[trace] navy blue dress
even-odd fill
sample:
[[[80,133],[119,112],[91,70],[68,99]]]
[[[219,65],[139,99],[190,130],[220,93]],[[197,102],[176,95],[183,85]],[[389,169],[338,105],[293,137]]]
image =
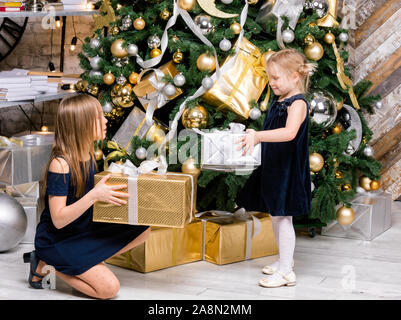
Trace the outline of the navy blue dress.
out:
[[[285,127],[288,114],[287,109],[294,101],[300,99],[305,101],[308,108],[306,117],[302,123],[296,136],[293,140],[286,142],[262,142],[262,149],[261,166],[254,170],[242,189],[238,194],[236,200],[237,205],[251,211],[257,211],[266,212],[273,216],[298,216],[308,214],[311,208],[311,187],[309,157],[308,135],[309,119],[309,105],[305,98],[301,93],[279,102],[277,97],[274,98],[264,121],[263,130],[270,130]]]
[[[147,226],[139,226],[94,222],[92,220],[93,212],[91,207],[75,220],[63,228],[58,229],[53,225],[50,214],[48,198],[49,195],[58,196],[67,196],[67,206],[79,200],[75,195],[75,190],[70,181],[70,173],[66,174],[55,173],[48,171],[47,186],[45,197],[45,208],[41,215],[40,221],[37,227],[35,239],[35,248],[37,256],[46,263],[53,266],[58,271],[64,274],[73,275],[79,275],[112,256],[136,238],[148,228]],[[85,187],[85,194],[93,188],[94,184],[94,174],[97,172],[93,163],[90,168],[89,178]]]

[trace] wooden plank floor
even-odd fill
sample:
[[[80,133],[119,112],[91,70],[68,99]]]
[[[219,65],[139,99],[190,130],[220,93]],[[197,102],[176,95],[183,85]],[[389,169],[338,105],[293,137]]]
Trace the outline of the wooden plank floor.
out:
[[[366,241],[327,237],[318,235],[314,238],[298,233],[295,254],[295,270],[297,277],[297,285],[291,288],[287,287],[271,289],[261,288],[257,284],[261,276],[260,270],[265,265],[273,262],[278,256],[273,256],[222,266],[215,265],[202,261],[150,273],[143,274],[109,265],[120,281],[121,287],[116,299],[153,299],[180,300],[194,299],[198,300],[213,299],[255,300],[264,299],[321,299],[325,300],[344,299],[401,299],[401,252],[400,248],[401,238],[401,202],[395,201],[393,205],[392,228],[371,241]],[[31,250],[33,246],[24,244],[6,253],[0,253],[0,299],[34,299],[53,300],[88,299],[87,297],[72,289],[61,280],[57,278],[56,289],[35,290],[28,287],[27,280],[29,265],[22,263],[22,253]]]

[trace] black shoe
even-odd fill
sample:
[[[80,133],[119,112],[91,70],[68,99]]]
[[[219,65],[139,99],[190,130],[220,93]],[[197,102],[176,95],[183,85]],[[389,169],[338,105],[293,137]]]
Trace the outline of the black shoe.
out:
[[[39,262],[39,258],[36,255],[35,251],[31,251],[33,252],[24,253],[23,256],[24,263],[30,263],[30,272],[28,281],[31,287],[35,289],[43,289],[42,282],[43,276],[36,273],[36,270]],[[40,280],[36,281],[32,281],[33,276],[37,276]]]

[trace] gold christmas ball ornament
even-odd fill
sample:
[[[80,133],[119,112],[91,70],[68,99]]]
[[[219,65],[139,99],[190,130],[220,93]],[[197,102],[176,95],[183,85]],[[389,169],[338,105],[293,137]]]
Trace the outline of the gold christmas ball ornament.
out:
[[[316,61],[320,60],[323,56],[324,54],[324,50],[321,44],[315,41],[311,44],[306,46],[304,50],[304,52],[307,58],[308,58],[311,60]]]
[[[109,72],[104,75],[103,80],[105,84],[109,85],[113,84],[115,80],[115,76],[110,72]]]
[[[230,25],[230,29],[235,33],[233,34],[239,34],[241,31],[241,27],[240,23],[236,22]]]
[[[47,126],[43,125],[41,128],[41,132],[48,132],[49,130]]]
[[[359,184],[364,190],[369,191],[371,190],[371,184],[372,180],[369,177],[363,176],[359,179]]]
[[[248,2],[250,5],[254,5],[258,3],[258,0],[248,0]]]
[[[267,62],[271,56],[276,52],[274,50],[273,52],[270,48],[269,50],[263,53],[262,55],[261,62],[262,66],[266,69],[267,65]]]
[[[185,109],[185,110],[182,115],[182,123],[184,127],[188,129],[195,128],[201,129],[206,128],[209,119],[209,115],[207,111],[204,107],[200,105],[196,105],[196,106],[190,109],[190,108]]]
[[[89,85],[87,92],[88,90],[88,93],[92,95],[97,96],[99,92],[99,86],[97,85],[91,85],[90,87]]]
[[[103,153],[101,149],[97,149],[94,154],[96,161],[99,161],[103,159]]]
[[[342,190],[345,191],[349,191],[353,188],[352,187],[350,184],[346,184],[342,186]]]
[[[162,143],[164,138],[165,138],[166,132],[167,130],[163,128],[163,127],[156,123],[154,123],[149,129],[146,134],[146,140],[160,144]]]
[[[162,51],[160,49],[156,48],[155,48],[151,50],[150,54],[151,58],[154,58],[160,55],[161,55]]]
[[[194,158],[190,157],[182,164],[181,169],[182,173],[191,174],[198,176],[201,172],[201,171],[196,164]]]
[[[184,58],[184,56],[182,52],[178,49],[177,50],[173,55],[172,58],[173,58],[173,62],[179,64],[177,63],[181,63]]]
[[[315,41],[315,39],[313,35],[309,34],[305,37],[304,41],[306,45],[310,45],[314,43]]]
[[[124,58],[128,55],[127,48],[123,48],[123,43],[124,45],[125,40],[121,39],[116,39],[112,44],[110,48],[112,55],[117,58]]]
[[[134,103],[133,101],[133,97],[131,96],[132,88],[129,84],[123,85],[117,85],[119,84],[115,85],[111,91],[111,96],[113,104],[120,107],[125,108],[131,107]],[[113,111],[116,109],[113,109],[112,113],[113,115]]]
[[[335,35],[333,33],[329,32],[327,33],[326,33],[324,37],[324,41],[329,44],[333,44],[335,41]]]
[[[341,125],[339,124],[337,124],[332,130],[332,132],[333,134],[337,134],[341,133],[342,129]]]
[[[131,85],[127,83],[128,84],[124,84],[121,89],[122,96],[123,95],[131,95],[132,91],[132,87]]]
[[[201,71],[207,71],[212,72],[215,70],[216,66],[216,60],[214,56],[207,53],[204,53],[200,55],[197,60],[197,68]]]
[[[313,172],[317,172],[321,170],[323,168],[324,164],[324,159],[319,153],[313,152],[315,153],[310,154],[309,159],[310,164],[310,168]]]
[[[119,34],[120,30],[118,27],[119,26],[114,26],[112,27],[111,27],[110,31],[111,35],[115,36]]]
[[[315,22],[311,22],[308,26],[310,27],[314,27],[317,26]]]
[[[336,215],[337,222],[344,226],[349,225],[354,221],[355,217],[355,212],[352,208],[348,208],[345,206],[343,206],[337,210]]]
[[[181,9],[189,11],[193,9],[197,2],[196,0],[179,0],[178,4]]]
[[[135,72],[132,72],[129,76],[129,82],[132,84],[136,84],[138,80],[139,74]]]
[[[380,182],[376,180],[372,180],[370,184],[370,189],[373,191],[378,190],[380,187]]]
[[[171,14],[171,12],[169,10],[165,9],[163,9],[160,13],[159,15],[162,20],[168,20],[170,18]]]
[[[337,171],[335,174],[335,176],[338,180],[339,179],[343,178],[343,173],[341,171]]]
[[[138,17],[140,18],[136,18],[133,22],[133,25],[136,30],[143,30],[145,28],[146,24],[145,20],[142,17]]]

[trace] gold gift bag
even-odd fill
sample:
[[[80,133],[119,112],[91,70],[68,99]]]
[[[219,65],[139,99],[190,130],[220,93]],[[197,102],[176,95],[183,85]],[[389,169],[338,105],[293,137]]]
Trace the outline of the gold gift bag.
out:
[[[93,209],[93,221],[102,222],[169,227],[173,227],[182,228],[192,220],[192,216],[196,195],[196,179],[194,175],[171,172],[164,174],[158,174],[153,172],[142,174],[133,178],[121,173],[113,173],[104,171],[95,175],[94,182],[97,183],[107,174],[112,174],[107,183],[111,185],[128,184],[128,188],[119,190],[122,192],[127,192],[131,195],[126,205],[117,206],[103,202],[95,202]]]
[[[138,99],[146,110],[149,102],[150,96],[152,94],[157,90],[152,83],[156,81],[164,83],[162,79],[156,79],[154,71],[153,73],[148,74],[141,79],[133,88],[133,90]],[[174,65],[173,61],[170,61],[158,68],[158,69],[164,73],[164,75],[168,75],[173,78],[178,72]],[[165,98],[163,104],[158,106],[158,108],[182,94],[182,90],[176,86],[176,93],[173,95]]]
[[[206,261],[220,265],[277,254],[278,250],[273,231],[271,219],[269,215],[265,213],[257,213],[253,216],[260,220],[260,230],[259,234],[255,236],[249,236],[248,231],[252,235],[255,227],[251,217],[248,221],[240,220],[234,217],[223,217],[201,218],[204,225],[204,258]],[[247,258],[247,248],[250,255]]]
[[[250,108],[249,103],[252,100],[258,100],[262,93],[268,82],[268,78],[261,61],[262,54],[258,48],[245,38],[243,38],[237,58],[233,66],[228,71],[223,71],[219,81],[216,81],[212,88],[203,95],[201,98],[209,104],[217,107],[217,110],[231,111],[237,114],[240,118],[249,119]],[[230,56],[226,60],[224,64],[228,63],[234,56]],[[223,64],[222,69],[225,69]]]
[[[202,222],[198,220],[191,223],[182,228],[166,228],[152,227],[149,238],[142,244],[122,254],[106,260],[107,263],[134,270],[144,273],[202,260]]]

